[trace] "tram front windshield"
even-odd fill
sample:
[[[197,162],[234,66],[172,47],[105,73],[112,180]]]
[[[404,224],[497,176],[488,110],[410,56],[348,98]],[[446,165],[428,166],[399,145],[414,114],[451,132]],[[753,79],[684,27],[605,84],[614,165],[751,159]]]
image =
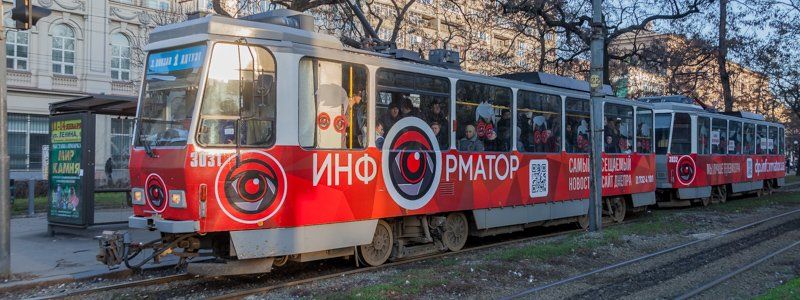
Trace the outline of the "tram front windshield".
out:
[[[137,136],[135,146],[179,146],[186,145],[198,89],[200,73],[206,52],[206,45],[198,45],[150,53],[148,57],[144,83],[145,89],[140,105]]]

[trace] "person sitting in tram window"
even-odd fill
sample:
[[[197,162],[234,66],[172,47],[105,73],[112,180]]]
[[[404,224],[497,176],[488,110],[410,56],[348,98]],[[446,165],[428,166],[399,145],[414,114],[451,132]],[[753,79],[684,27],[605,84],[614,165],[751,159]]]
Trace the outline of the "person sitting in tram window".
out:
[[[401,119],[400,113],[400,109],[397,101],[393,101],[389,104],[389,108],[386,114],[381,117],[381,121],[384,126],[384,130],[386,131],[390,130],[393,125]]]
[[[376,146],[379,150],[383,148],[382,147],[384,142],[384,133],[385,135],[383,121],[379,119],[376,123],[375,127],[376,137]]]
[[[442,103],[438,99],[434,99],[432,103],[430,112],[426,115],[425,119],[429,124],[438,123],[440,127],[448,125],[447,118],[442,108]]]
[[[573,124],[569,122],[566,124],[565,131],[566,138],[565,141],[565,149],[567,149],[567,151],[571,153],[576,152],[575,144],[576,136],[576,135],[573,128]]]
[[[367,117],[366,108],[366,104],[363,100],[363,88],[354,92],[352,96],[348,100],[348,105],[345,117],[348,123],[348,127],[345,134],[349,135],[351,130],[349,126],[350,122],[352,122],[356,124],[352,131],[354,136],[353,145],[348,144],[348,148],[360,148],[366,145]],[[348,135],[347,141],[351,140]]]
[[[484,151],[484,146],[482,142],[478,139],[475,126],[471,124],[465,126],[465,137],[459,140],[458,145],[458,150],[460,151],[475,152],[479,152]]]
[[[500,152],[507,151],[507,145],[505,145],[504,140],[498,139],[498,135],[496,131],[492,129],[493,130],[487,130],[485,134],[485,147],[484,147],[486,151],[491,151]]]
[[[440,150],[445,150],[448,148],[447,145],[447,135],[442,132],[442,127],[440,123],[436,121],[433,121],[430,125],[431,128],[437,140]]]

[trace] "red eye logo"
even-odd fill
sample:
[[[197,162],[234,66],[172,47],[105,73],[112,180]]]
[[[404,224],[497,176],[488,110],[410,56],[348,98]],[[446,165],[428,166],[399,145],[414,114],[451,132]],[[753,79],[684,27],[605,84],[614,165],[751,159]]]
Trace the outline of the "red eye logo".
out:
[[[149,175],[146,179],[146,196],[148,204],[150,208],[159,213],[163,212],[166,208],[166,203],[167,193],[166,186],[162,178],[154,173]]]
[[[270,218],[279,210],[283,203],[286,193],[286,178],[283,168],[271,155],[260,151],[242,151],[238,166],[236,162],[236,155],[229,157],[222,165],[216,179],[216,193],[217,201],[225,214],[231,218],[241,223],[251,224],[260,222]]]
[[[441,159],[440,150],[433,131],[423,120],[413,117],[408,117],[402,119],[392,127],[385,139],[382,151],[382,173],[387,190],[397,204],[406,209],[419,209],[428,203],[435,193],[440,179]]]
[[[685,155],[679,158],[676,166],[677,170],[677,177],[679,182],[684,185],[690,185],[693,181],[695,179],[696,167],[695,163],[691,156]]]
[[[326,130],[330,125],[330,117],[327,113],[323,112],[318,115],[317,122],[318,125],[321,130]]]

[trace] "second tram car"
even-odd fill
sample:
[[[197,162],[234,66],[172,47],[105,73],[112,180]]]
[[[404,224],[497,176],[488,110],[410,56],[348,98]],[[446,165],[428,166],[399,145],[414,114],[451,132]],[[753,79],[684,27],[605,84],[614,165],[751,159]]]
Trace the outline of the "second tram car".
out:
[[[588,83],[541,73],[517,74],[502,78],[475,75],[425,61],[403,61],[384,54],[346,48],[335,37],[306,30],[310,16],[285,12],[245,20],[210,16],[156,28],[150,38],[130,162],[133,208],[128,226],[161,231],[162,239],[146,245],[189,259],[203,250],[227,261],[223,271],[207,264],[194,271],[213,274],[265,272],[290,260],[302,261],[353,255],[367,265],[379,265],[391,258],[463,248],[468,235],[479,236],[510,232],[533,226],[579,221],[585,226],[588,213],[590,128]],[[649,103],[610,98],[604,101],[603,213],[620,222],[627,212],[655,203],[655,178],[654,110]],[[99,260],[109,264],[125,262],[142,249],[125,252],[121,247],[137,247],[118,235],[107,234]]]
[[[660,206],[684,206],[696,202],[707,205],[713,202],[722,203],[732,194],[751,193],[768,194],[774,189],[784,185],[785,169],[785,134],[783,125],[766,121],[763,116],[748,112],[720,113],[708,111],[697,105],[693,104],[692,100],[683,96],[646,97],[639,100],[653,103],[656,111],[655,132],[657,160],[657,183]]]

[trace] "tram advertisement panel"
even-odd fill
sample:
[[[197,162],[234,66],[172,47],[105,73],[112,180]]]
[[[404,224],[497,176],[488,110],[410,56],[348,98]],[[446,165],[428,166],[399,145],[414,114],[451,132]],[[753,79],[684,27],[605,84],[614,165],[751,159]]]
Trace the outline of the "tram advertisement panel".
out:
[[[84,165],[89,156],[85,155],[86,133],[91,132],[88,128],[87,116],[83,114],[72,115],[58,116],[52,117],[50,123],[50,135],[51,139],[49,167],[48,220],[52,222],[79,225],[87,225],[85,211],[87,204],[90,200],[86,198],[87,190],[82,178],[94,178],[84,173],[87,169]]]
[[[704,186],[755,181],[783,177],[785,173],[785,158],[781,155],[700,155],[693,154],[689,155],[668,155],[668,167],[670,180],[675,188]]]

